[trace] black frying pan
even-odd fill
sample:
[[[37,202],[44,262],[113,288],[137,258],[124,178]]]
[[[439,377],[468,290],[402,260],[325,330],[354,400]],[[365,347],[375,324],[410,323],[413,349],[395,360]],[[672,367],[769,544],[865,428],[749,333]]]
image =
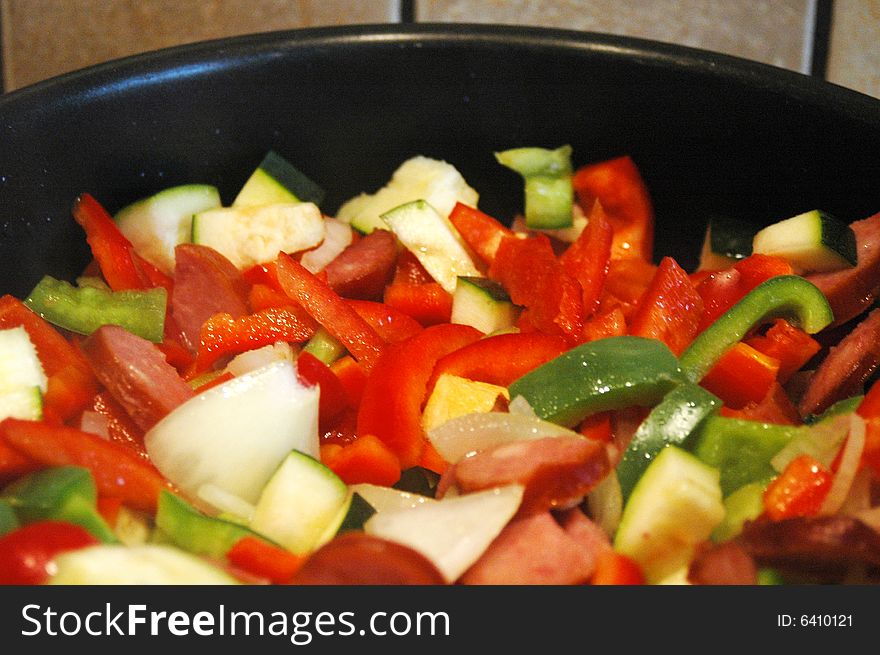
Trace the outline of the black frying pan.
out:
[[[880,210],[880,101],[796,73],[720,55],[627,38],[563,31],[491,26],[388,25],[313,29],[251,36],[168,49],[73,73],[0,97],[0,292],[25,295],[44,272],[70,279],[88,260],[83,234],[70,217],[70,206],[77,193],[90,192],[111,211],[134,199],[182,182],[217,184],[227,203],[268,149],[276,149],[328,191],[323,209],[331,214],[346,197],[379,187],[405,158],[420,153],[452,162],[481,194],[480,208],[507,221],[522,207],[521,181],[494,161],[493,151],[519,146],[573,145],[575,165],[623,154],[631,155],[643,172],[655,202],[658,223],[656,254],[674,254],[685,267],[694,265],[707,217],[720,214],[761,225],[818,207],[851,221]]]

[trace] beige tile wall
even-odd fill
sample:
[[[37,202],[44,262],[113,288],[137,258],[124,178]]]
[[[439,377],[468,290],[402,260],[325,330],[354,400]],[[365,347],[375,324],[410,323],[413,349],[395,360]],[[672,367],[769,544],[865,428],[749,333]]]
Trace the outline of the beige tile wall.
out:
[[[400,18],[401,0],[1,0],[3,75],[6,91],[58,74],[105,60],[166,46],[223,36],[289,28],[350,23],[397,22]],[[558,27],[630,35],[693,46],[740,56],[804,72],[808,71],[812,20],[818,0],[411,0],[417,21],[500,23]],[[880,0],[833,0],[833,24],[828,63],[828,78],[836,83],[880,97]]]

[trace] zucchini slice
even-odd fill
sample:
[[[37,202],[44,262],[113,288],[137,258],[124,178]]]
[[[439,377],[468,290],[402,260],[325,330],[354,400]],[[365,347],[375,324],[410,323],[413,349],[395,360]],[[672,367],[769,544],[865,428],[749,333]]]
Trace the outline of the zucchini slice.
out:
[[[765,227],[754,236],[752,252],[783,257],[802,273],[831,271],[857,265],[857,255],[855,234],[849,225],[821,210],[812,210]]]

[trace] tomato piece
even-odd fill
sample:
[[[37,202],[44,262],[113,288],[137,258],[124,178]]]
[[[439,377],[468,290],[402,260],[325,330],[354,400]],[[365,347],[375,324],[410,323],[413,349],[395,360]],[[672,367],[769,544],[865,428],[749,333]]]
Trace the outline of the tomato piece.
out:
[[[304,556],[297,555],[285,549],[253,536],[246,536],[236,542],[227,553],[226,557],[230,564],[238,569],[260,578],[265,579],[274,584],[289,584],[305,560]]]
[[[757,403],[763,400],[777,379],[777,374],[780,366],[779,361],[762,353],[744,342],[739,342],[727,351],[702,379],[699,384],[720,398],[725,405],[738,410],[751,402]]]
[[[765,512],[769,518],[773,520],[816,515],[829,491],[833,481],[833,473],[811,456],[806,454],[797,457],[790,462],[779,476],[770,483],[765,491],[763,500]]]
[[[555,254],[549,238],[541,234],[524,239],[514,238],[502,239],[488,273],[489,277],[499,282],[507,291],[513,303],[527,308],[529,321],[540,331],[563,336],[571,342],[579,342],[583,321],[583,307],[582,292],[579,282],[565,271]]]
[[[433,389],[434,383],[439,376],[445,373],[506,387],[519,377],[563,353],[569,348],[563,337],[534,332],[529,333],[507,333],[488,336],[456,350],[444,356],[438,360],[428,387],[429,391]]]
[[[426,441],[421,424],[421,411],[427,395],[427,386],[437,361],[445,355],[479,339],[483,334],[471,326],[454,324],[442,324],[429,327],[413,337],[397,344],[390,345],[376,364],[366,381],[357,418],[357,435],[372,434],[382,440],[399,458],[402,470],[418,464]]]
[[[610,261],[613,238],[613,229],[598,199],[593,205],[589,213],[587,226],[578,237],[565,251],[560,257],[560,261],[565,271],[580,282],[583,298],[583,308],[587,316],[594,314],[599,307],[601,295],[610,266]]]
[[[600,201],[614,230],[614,234],[611,257],[615,259],[634,257],[650,262],[653,258],[654,222],[653,207],[647,187],[634,161],[628,155],[584,166],[575,171],[572,182],[578,201],[585,213],[590,211],[595,200]]]
[[[665,257],[661,262],[650,285],[643,295],[630,322],[630,335],[659,339],[666,344],[674,354],[679,355],[690,343],[696,334],[704,311],[703,302],[684,270],[670,257]]]
[[[121,498],[125,504],[155,514],[160,491],[171,487],[163,476],[148,462],[128,447],[70,427],[50,425],[44,422],[26,421],[9,418],[0,423],[0,440],[35,461],[45,466],[73,465],[88,468],[95,479],[99,494]]]
[[[278,279],[285,293],[300,305],[321,325],[346,347],[351,354],[369,370],[375,364],[385,347],[384,341],[366,321],[322,280],[311,273],[288,255],[282,252],[276,261]]]
[[[49,577],[51,563],[58,554],[87,547],[99,543],[98,539],[83,527],[68,522],[44,520],[28,524],[0,537],[0,562],[4,562],[0,569],[0,585],[36,585],[44,583]]]

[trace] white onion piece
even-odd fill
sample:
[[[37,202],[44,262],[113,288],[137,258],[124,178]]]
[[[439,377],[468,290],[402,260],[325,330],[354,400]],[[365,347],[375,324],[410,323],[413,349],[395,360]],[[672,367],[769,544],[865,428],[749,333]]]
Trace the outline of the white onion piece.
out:
[[[223,489],[214,484],[208,483],[200,486],[197,491],[197,497],[209,505],[214,511],[223,513],[230,514],[241,519],[246,523],[250,523],[255,510],[254,504],[246,501],[238,496]]]
[[[378,512],[409,509],[425,504],[438,502],[434,499],[429,497],[392,488],[368,483],[359,483],[349,486],[351,491],[357,493]]]
[[[771,459],[771,464],[776,471],[781,473],[791,461],[804,454],[809,455],[829,469],[850,429],[849,414],[843,414],[822,421],[813,425],[798,428],[801,432],[796,436]]]
[[[587,505],[593,519],[604,531],[608,535],[609,539],[613,539],[620,522],[623,510],[623,498],[620,484],[616,472],[612,470],[586,497]]]
[[[350,225],[331,217],[325,217],[325,234],[323,242],[316,248],[306,252],[301,256],[300,263],[313,274],[322,270],[346,248],[353,242],[353,232]]]
[[[289,343],[280,341],[275,343],[242,353],[234,357],[227,365],[225,370],[234,376],[238,377],[278,361],[286,361],[293,362],[295,357],[293,349]]]
[[[523,396],[517,395],[508,403],[508,411],[513,414],[535,417],[537,416],[534,410]]]
[[[819,511],[819,515],[828,515],[836,513],[846,500],[858,469],[865,443],[865,421],[856,414],[850,414],[850,430],[842,452],[838,469],[834,476],[831,487]]]
[[[468,414],[454,418],[429,431],[428,438],[440,455],[448,462],[453,463],[474,452],[515,441],[565,436],[584,438],[582,435],[561,426],[537,418],[519,414],[496,412],[485,412]]]
[[[871,491],[873,474],[870,468],[860,467],[857,472],[851,486],[847,496],[838,513],[854,516],[864,510],[870,509],[871,505]]]

